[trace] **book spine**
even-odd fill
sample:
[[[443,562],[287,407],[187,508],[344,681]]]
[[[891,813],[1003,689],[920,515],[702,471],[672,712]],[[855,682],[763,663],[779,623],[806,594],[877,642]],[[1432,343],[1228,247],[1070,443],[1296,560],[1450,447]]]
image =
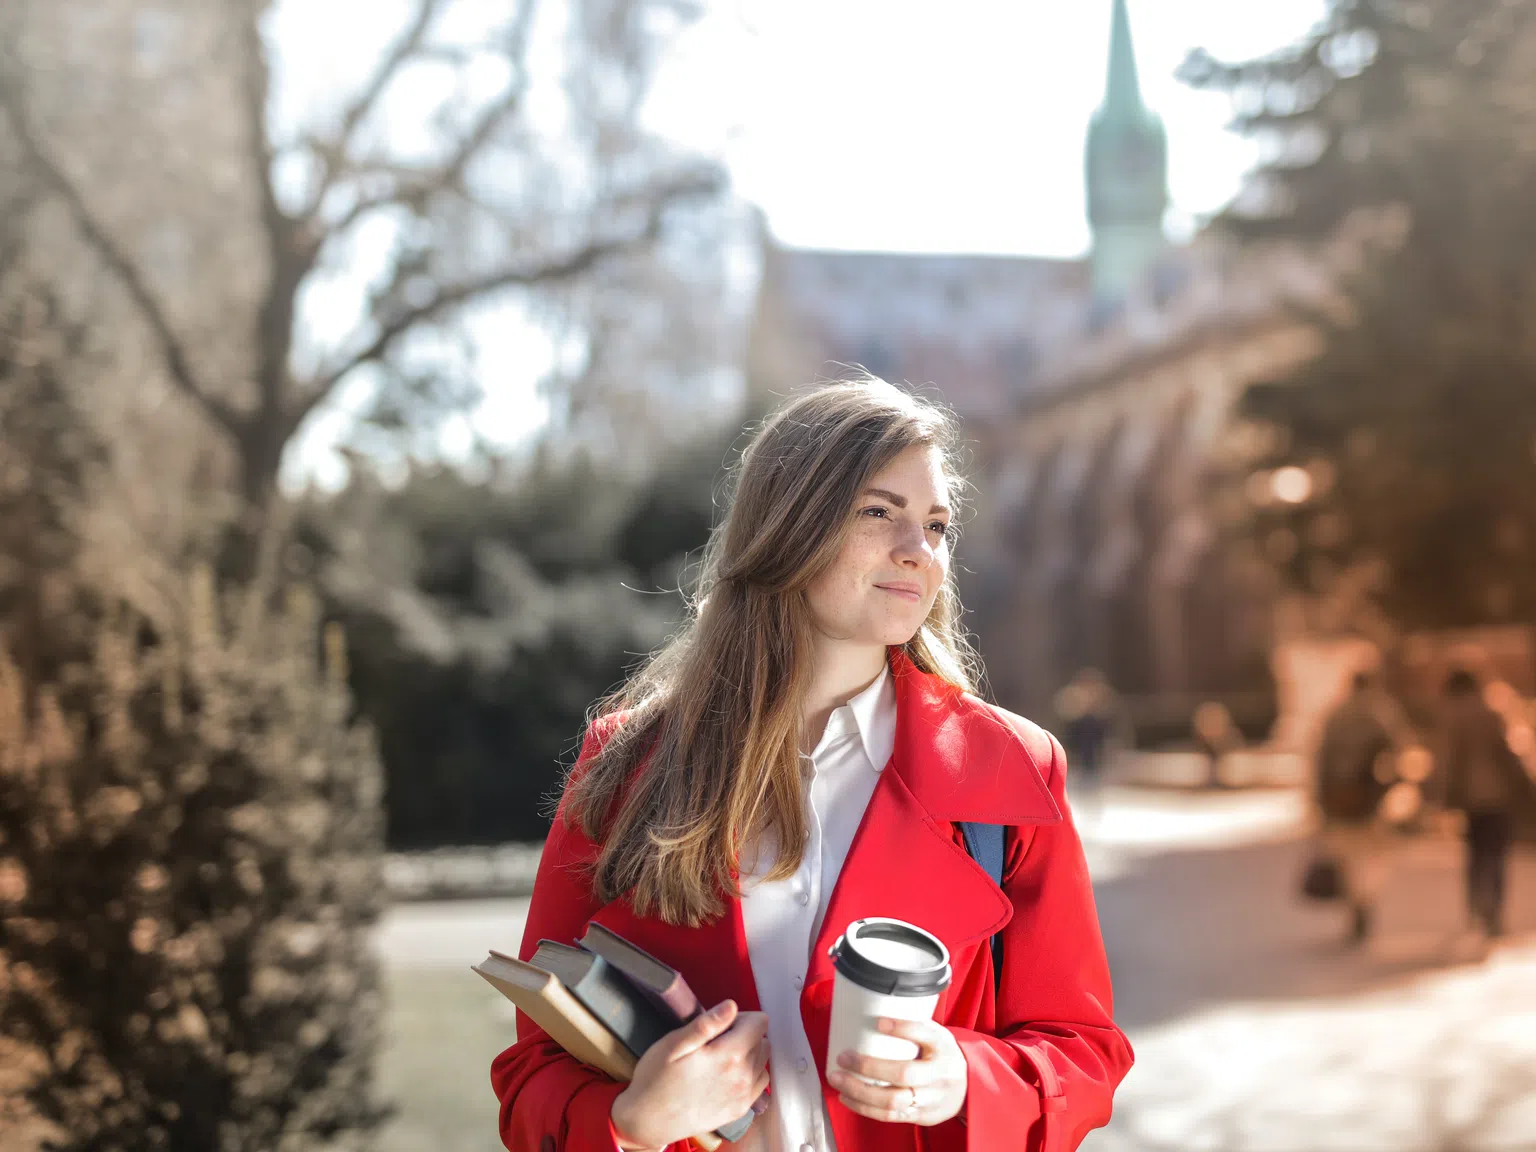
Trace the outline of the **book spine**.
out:
[[[599,956],[594,955],[593,962],[586,975],[570,988],[571,993],[638,1059],[647,1049],[675,1026],[647,997],[635,993],[626,978]]]
[[[740,1140],[749,1130],[755,1118],[756,1112],[750,1111],[735,1121],[716,1129],[714,1134],[725,1140],[733,1143]]]
[[[660,1001],[683,1023],[690,1021],[700,1014],[704,1009],[686,982],[679,975],[667,988],[656,993]]]

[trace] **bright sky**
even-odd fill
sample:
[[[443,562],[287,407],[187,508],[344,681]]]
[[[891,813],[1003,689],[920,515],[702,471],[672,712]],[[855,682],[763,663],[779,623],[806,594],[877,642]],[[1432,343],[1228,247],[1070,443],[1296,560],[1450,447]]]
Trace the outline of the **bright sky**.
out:
[[[704,0],[705,12],[662,64],[647,115],[654,128],[726,161],[739,195],[762,208],[779,240],[806,247],[1077,256],[1089,247],[1082,173],[1085,133],[1105,84],[1112,0],[829,0]],[[1226,130],[1229,106],[1221,95],[1193,92],[1173,79],[1180,61],[1197,45],[1231,60],[1261,55],[1297,39],[1323,14],[1326,0],[1129,0],[1143,96],[1167,123],[1170,153],[1170,235],[1179,240],[1232,197],[1254,159],[1254,147]],[[403,0],[280,3],[272,28],[282,65],[275,112],[279,124],[334,102],[360,83],[409,10]],[[547,417],[535,384],[549,351],[526,325],[503,311],[478,317],[477,353],[488,390],[473,427],[503,445],[524,442]],[[288,476],[339,484],[346,472],[331,449],[366,398],[367,382],[359,379],[311,423]],[[358,272],[388,247],[385,237],[363,243],[349,272],[310,287],[304,306],[313,331],[347,331],[358,317],[364,284]],[[423,113],[445,94],[426,88],[397,92],[389,130],[405,148],[428,128]],[[495,0],[460,0],[459,22],[496,19],[504,11]],[[470,439],[468,419],[450,430],[446,451]]]
[[[728,138],[725,154],[741,195],[765,208],[776,236],[790,244],[846,248],[1078,255],[1088,246],[1082,173],[1085,132],[1104,89],[1112,0],[719,0],[711,0],[706,19],[691,32],[659,79],[652,116],[673,133],[708,147]],[[1166,121],[1170,146],[1171,232],[1178,237],[1230,199],[1254,157],[1253,147],[1225,130],[1230,108],[1220,95],[1192,92],[1173,73],[1190,49],[1203,46],[1223,58],[1242,59],[1268,52],[1300,37],[1323,15],[1324,0],[1276,0],[1263,4],[1225,0],[1129,0],[1144,98]]]

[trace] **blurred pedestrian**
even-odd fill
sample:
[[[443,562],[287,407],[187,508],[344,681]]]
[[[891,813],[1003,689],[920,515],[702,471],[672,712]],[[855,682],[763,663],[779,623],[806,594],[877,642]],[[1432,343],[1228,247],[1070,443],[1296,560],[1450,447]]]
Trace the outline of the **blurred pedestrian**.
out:
[[[1470,929],[1491,940],[1503,935],[1506,879],[1513,827],[1513,814],[1530,782],[1523,764],[1509,744],[1505,720],[1487,703],[1475,674],[1458,667],[1447,676],[1440,745],[1440,771],[1446,807],[1463,814],[1465,889]]]
[[[1089,667],[1081,670],[1055,697],[1055,710],[1060,722],[1060,736],[1073,771],[1073,780],[1081,787],[1082,795],[1098,805],[1112,746],[1122,733],[1121,710],[1118,697],[1100,669]]]
[[[1348,941],[1362,944],[1371,932],[1376,901],[1390,871],[1393,833],[1380,817],[1381,804],[1395,778],[1394,755],[1406,726],[1393,702],[1378,690],[1373,674],[1363,671],[1354,675],[1349,695],[1327,716],[1317,751],[1313,781],[1315,804],[1320,818],[1322,851],[1337,864],[1341,877],[1341,893],[1349,910]]]
[[[1192,732],[1198,749],[1206,759],[1206,787],[1213,789],[1224,787],[1223,763],[1227,754],[1241,746],[1243,738],[1227,707],[1218,701],[1205,701],[1196,708],[1191,719]]]

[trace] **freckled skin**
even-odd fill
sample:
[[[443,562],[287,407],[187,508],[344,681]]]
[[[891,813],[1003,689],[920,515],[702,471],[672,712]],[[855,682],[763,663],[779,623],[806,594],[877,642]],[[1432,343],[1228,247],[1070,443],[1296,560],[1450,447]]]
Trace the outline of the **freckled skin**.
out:
[[[905,508],[887,497],[867,492],[857,498],[850,512],[854,525],[833,566],[810,586],[807,598],[818,628],[830,638],[861,644],[899,646],[912,638],[925,620],[946,577],[950,559],[949,532],[949,487],[938,452],[930,448],[910,447],[872,478],[868,486],[905,499]],[[914,584],[919,592],[916,596],[902,595],[879,587],[883,584]]]

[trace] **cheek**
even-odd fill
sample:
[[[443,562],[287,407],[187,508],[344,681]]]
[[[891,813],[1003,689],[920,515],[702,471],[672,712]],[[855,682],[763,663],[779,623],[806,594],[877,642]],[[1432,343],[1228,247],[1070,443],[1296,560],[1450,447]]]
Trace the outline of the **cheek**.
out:
[[[845,544],[827,575],[830,580],[842,587],[846,587],[866,582],[881,568],[883,558],[888,557],[889,549],[878,532],[867,530],[856,531]]]
[[[835,621],[846,615],[854,586],[854,577],[840,558],[839,563],[821,575],[807,590],[807,602],[813,614],[824,621]]]
[[[947,547],[936,554],[935,559],[928,572],[930,593],[929,600],[930,604],[936,599],[946,580],[949,568],[949,556]]]
[[[950,567],[951,559],[950,543],[946,540],[942,540],[935,546],[933,553],[933,559],[928,568],[928,575],[935,584],[941,584],[946,577]]]
[[[881,569],[881,557],[889,550],[876,533],[857,533],[846,543],[834,564],[807,589],[808,604],[818,617],[827,620],[842,619],[869,603],[871,580]]]

